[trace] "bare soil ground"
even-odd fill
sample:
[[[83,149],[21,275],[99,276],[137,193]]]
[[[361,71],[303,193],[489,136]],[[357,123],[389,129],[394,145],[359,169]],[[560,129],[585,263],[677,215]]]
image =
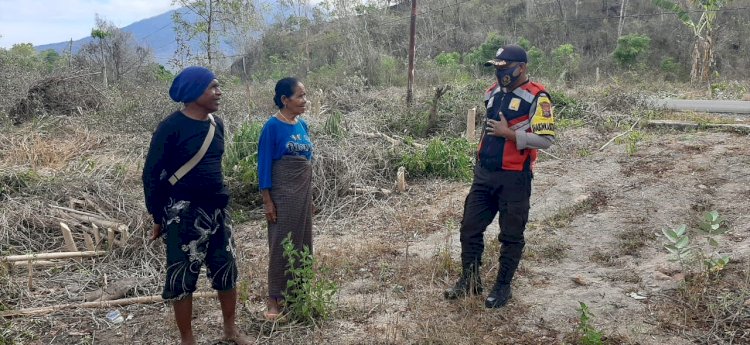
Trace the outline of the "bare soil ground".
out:
[[[543,154],[536,168],[526,252],[513,285],[514,297],[509,305],[499,310],[486,310],[480,297],[451,302],[443,300],[442,293],[458,277],[460,244],[457,232],[469,183],[412,180],[407,193],[365,204],[346,216],[318,215],[315,225],[315,252],[319,265],[328,268],[324,275],[340,284],[333,318],[314,326],[287,323],[273,324],[262,320],[267,247],[264,222],[255,219],[236,226],[243,279],[238,286],[243,303],[239,315],[241,329],[259,343],[288,344],[575,344],[579,302],[587,303],[593,315],[592,325],[605,335],[605,344],[750,344],[750,174],[750,136],[720,132],[641,131],[645,136],[629,151],[625,142],[613,142],[600,152],[599,148],[617,132],[603,134],[588,128],[567,129],[551,151],[558,159]],[[170,306],[161,304],[118,307],[127,320],[115,325],[105,320],[106,309],[68,310],[47,315],[6,320],[0,330],[15,337],[20,344],[175,344],[179,341]],[[702,213],[716,209],[726,220],[731,232],[721,237],[719,251],[732,257],[727,268],[703,282],[668,259],[661,230],[685,223],[694,230]],[[201,344],[216,344],[221,335],[221,317],[216,300],[195,300],[194,326]],[[487,230],[483,278],[490,283],[497,272],[498,228],[496,221]],[[33,306],[38,296],[71,296],[65,286],[20,292],[10,304],[19,307]],[[52,286],[60,274],[92,270],[84,261],[68,269],[44,268],[36,270],[34,278]],[[161,282],[159,274],[149,274],[138,291],[142,293],[158,293]],[[23,287],[28,275],[20,270],[9,273],[2,284]],[[142,240],[129,250],[161,252],[162,244],[146,245]],[[137,159],[133,159],[131,173],[137,174]],[[204,278],[200,290],[209,290]],[[695,234],[694,244],[704,243]]]

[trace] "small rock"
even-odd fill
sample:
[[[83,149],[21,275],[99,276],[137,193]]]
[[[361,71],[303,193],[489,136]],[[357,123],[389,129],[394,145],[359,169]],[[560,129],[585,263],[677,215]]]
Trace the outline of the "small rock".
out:
[[[648,298],[645,296],[639,295],[639,294],[635,292],[631,292],[628,296],[636,300],[644,300]]]
[[[653,271],[653,278],[657,280],[668,281],[666,280],[671,280],[674,279],[670,276],[664,273],[659,271],[655,271],[654,273]]]
[[[703,189],[704,190],[708,188],[706,185],[701,184],[697,186],[699,189]]]
[[[750,299],[748,299],[744,302],[744,306],[746,307],[750,307]]]
[[[591,197],[588,195],[579,195],[574,199],[574,203],[578,204],[579,203],[583,202],[589,199]]]
[[[672,280],[680,282],[685,280],[685,274],[680,272],[681,273],[677,273],[671,277]]]
[[[570,279],[577,285],[582,286],[588,286],[590,283],[582,278],[581,276],[577,276]]]

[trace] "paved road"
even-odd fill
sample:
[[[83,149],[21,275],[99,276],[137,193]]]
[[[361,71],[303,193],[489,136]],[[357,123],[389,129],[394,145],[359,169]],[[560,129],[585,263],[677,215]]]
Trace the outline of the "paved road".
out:
[[[721,113],[750,114],[750,101],[737,101],[715,100],[688,100],[668,99],[654,100],[654,106],[661,108],[675,110],[704,112]]]

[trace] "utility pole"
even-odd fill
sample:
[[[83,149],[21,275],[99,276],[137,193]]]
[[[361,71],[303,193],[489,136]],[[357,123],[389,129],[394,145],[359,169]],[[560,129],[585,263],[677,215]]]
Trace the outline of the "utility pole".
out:
[[[413,102],[413,94],[414,72],[415,45],[416,27],[416,16],[417,0],[412,0],[412,2],[410,32],[409,58],[408,67],[408,77],[407,96],[406,98],[408,106],[411,106]]]

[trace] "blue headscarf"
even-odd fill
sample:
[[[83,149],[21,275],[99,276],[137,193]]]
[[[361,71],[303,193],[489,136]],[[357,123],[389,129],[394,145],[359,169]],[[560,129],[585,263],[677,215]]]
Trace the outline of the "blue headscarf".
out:
[[[189,103],[195,101],[202,95],[209,85],[215,78],[215,75],[207,68],[196,66],[192,66],[186,68],[177,75],[173,81],[169,91],[170,97],[176,102]]]

